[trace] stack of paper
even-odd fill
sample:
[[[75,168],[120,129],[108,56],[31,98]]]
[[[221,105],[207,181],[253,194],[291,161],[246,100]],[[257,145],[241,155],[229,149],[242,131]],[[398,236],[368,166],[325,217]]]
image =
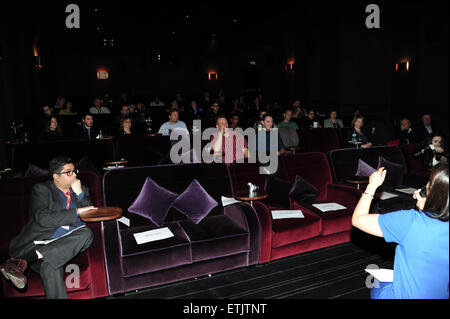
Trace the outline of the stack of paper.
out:
[[[150,242],[155,241],[166,239],[174,236],[173,234],[168,227],[163,227],[165,228],[161,228],[143,232],[133,234],[135,238],[138,245]]]
[[[273,210],[271,211],[272,215],[272,218],[275,219],[279,219],[298,218],[304,218],[304,216],[301,210]]]
[[[333,203],[329,203],[313,204],[311,205],[323,212],[329,211],[332,211],[346,209],[346,207],[334,202]]]

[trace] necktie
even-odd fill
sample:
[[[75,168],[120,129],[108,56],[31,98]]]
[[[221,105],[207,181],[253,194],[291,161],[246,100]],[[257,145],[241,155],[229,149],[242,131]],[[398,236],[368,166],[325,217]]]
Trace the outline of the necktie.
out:
[[[68,210],[70,206],[71,197],[70,196],[70,189],[67,194],[65,192],[64,195],[66,196],[67,200],[66,205],[66,209]]]

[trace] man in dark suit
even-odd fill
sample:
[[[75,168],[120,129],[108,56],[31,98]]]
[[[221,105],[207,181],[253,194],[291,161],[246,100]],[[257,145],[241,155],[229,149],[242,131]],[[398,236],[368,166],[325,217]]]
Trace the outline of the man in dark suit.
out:
[[[417,143],[426,143],[429,137],[430,138],[432,134],[437,133],[438,133],[438,129],[433,125],[432,124],[432,119],[430,114],[428,113],[424,113],[421,118],[421,122],[414,130],[414,142]]]
[[[50,161],[49,170],[53,177],[53,180],[34,185],[31,191],[30,200],[29,220],[18,236],[12,239],[9,248],[10,259],[0,266],[0,272],[19,289],[25,288],[27,281],[24,271],[29,266],[34,271],[40,274],[47,298],[67,298],[67,294],[64,279],[64,265],[80,253],[84,251],[91,245],[93,238],[92,232],[80,219],[83,213],[94,208],[89,198],[89,193],[87,188],[81,184],[71,159],[67,157],[59,156]],[[53,240],[53,241],[46,243],[43,242]]]
[[[79,128],[78,126],[73,133],[73,139],[87,139],[91,140],[95,139],[98,135],[99,134],[99,130],[94,126],[94,120],[92,115],[88,113],[82,115],[82,122]]]

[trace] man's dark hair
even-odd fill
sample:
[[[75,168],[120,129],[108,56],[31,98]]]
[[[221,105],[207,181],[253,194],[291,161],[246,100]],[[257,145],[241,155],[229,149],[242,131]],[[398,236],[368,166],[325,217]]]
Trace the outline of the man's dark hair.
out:
[[[179,113],[179,110],[176,108],[171,108],[169,111],[169,115],[170,115],[175,112]]]
[[[83,120],[87,117],[85,116],[89,116],[88,115],[93,117],[93,115],[91,113],[87,112],[83,113],[82,112],[82,116],[81,119]]]
[[[50,174],[60,173],[63,168],[66,164],[72,164],[73,162],[71,158],[67,156],[61,155],[52,159],[49,163],[49,170]]]
[[[261,120],[263,121],[268,117],[272,117],[273,120],[273,115],[271,113],[267,113],[265,114],[264,114]]]
[[[444,221],[449,221],[449,177],[448,164],[441,163],[435,166],[431,172],[429,181],[430,185],[423,211],[430,217]]]
[[[226,119],[228,123],[228,118],[223,114],[219,114],[216,118],[216,124],[217,124],[219,119],[222,118]]]

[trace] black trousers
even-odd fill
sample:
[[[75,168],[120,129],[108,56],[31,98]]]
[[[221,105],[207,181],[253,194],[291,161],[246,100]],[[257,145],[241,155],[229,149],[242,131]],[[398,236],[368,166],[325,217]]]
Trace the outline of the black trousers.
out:
[[[67,299],[67,293],[64,278],[64,266],[72,259],[82,252],[89,248],[93,240],[93,235],[91,230],[87,226],[77,230],[70,234],[53,242],[46,245],[36,245],[35,250],[42,254],[43,258],[29,266],[31,269],[39,274],[43,283],[45,294],[48,299]]]

